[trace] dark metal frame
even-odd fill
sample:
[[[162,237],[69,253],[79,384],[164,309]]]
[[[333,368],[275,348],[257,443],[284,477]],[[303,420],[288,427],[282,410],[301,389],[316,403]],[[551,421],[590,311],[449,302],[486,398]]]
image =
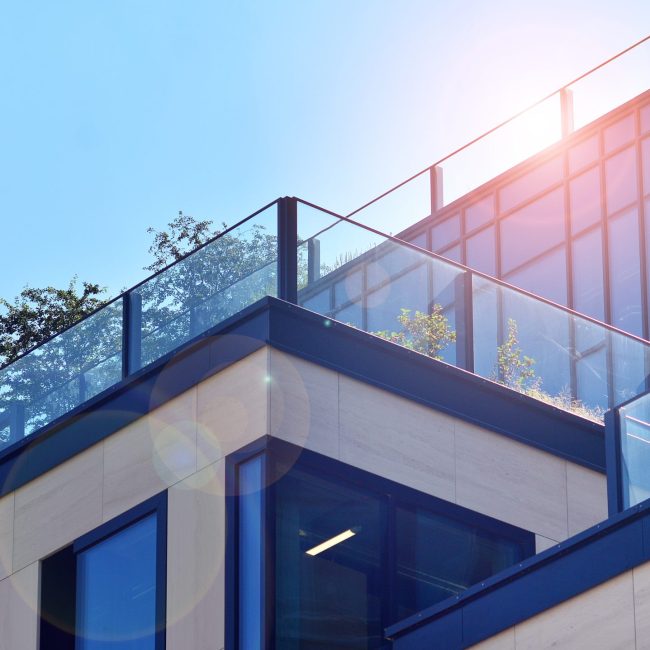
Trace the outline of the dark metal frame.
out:
[[[384,500],[386,504],[384,526],[385,537],[382,544],[384,567],[395,567],[396,552],[394,532],[394,520],[396,505],[411,508],[419,507],[466,524],[479,527],[491,534],[505,536],[519,543],[524,558],[535,555],[535,534],[512,525],[422,492],[391,480],[276,438],[265,436],[226,457],[226,524],[227,528],[226,551],[226,629],[225,650],[238,650],[239,603],[238,558],[239,543],[238,470],[241,465],[259,456],[263,456],[263,573],[264,579],[262,608],[264,639],[263,650],[272,650],[275,646],[275,561],[276,553],[275,516],[276,482],[280,478],[275,471],[278,461],[284,461],[292,467],[354,487]],[[388,598],[382,604],[382,621],[395,621],[395,613]],[[394,578],[392,570],[385,570],[383,576],[383,594],[391,594]]]

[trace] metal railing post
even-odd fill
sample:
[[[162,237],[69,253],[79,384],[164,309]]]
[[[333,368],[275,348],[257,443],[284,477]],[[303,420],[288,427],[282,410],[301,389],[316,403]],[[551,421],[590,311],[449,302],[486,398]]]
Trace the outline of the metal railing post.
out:
[[[141,295],[130,292],[123,295],[122,351],[122,376],[127,377],[141,367],[142,363],[141,359],[142,343],[142,300]]]
[[[574,131],[574,120],[573,99],[573,95],[571,90],[565,87],[559,91],[560,97],[561,119],[561,132],[562,138],[566,137]]]
[[[456,366],[474,373],[474,328],[473,307],[472,272],[468,270],[456,277],[455,284],[455,315],[456,337]]]
[[[314,238],[308,239],[308,263],[307,268],[308,276],[307,281],[309,285],[320,278],[320,241]]]
[[[430,169],[430,201],[431,203],[430,208],[432,217],[443,207],[443,168],[440,166],[432,166]]]
[[[607,485],[608,508],[608,514],[610,517],[624,510],[624,506],[621,443],[620,411],[617,409],[610,409],[605,414],[605,446]]]
[[[297,300],[297,248],[298,244],[297,231],[297,201],[295,197],[284,197],[278,200],[278,218],[277,229],[278,251],[278,281],[277,290],[278,298],[296,304]]]

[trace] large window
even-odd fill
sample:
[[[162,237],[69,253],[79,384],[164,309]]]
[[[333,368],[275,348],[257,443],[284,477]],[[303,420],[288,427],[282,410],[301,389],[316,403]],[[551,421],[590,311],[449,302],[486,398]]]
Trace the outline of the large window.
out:
[[[43,561],[41,593],[41,650],[163,650],[165,643],[164,633],[166,585],[165,575],[166,555],[166,496],[162,495],[150,500],[76,541],[70,546]]]
[[[227,646],[230,650],[273,647],[279,650],[329,650],[333,648],[369,649],[386,647],[383,630],[388,625],[458,593],[534,553],[533,534],[279,440],[269,438],[229,458],[229,475],[234,494],[229,511],[229,529],[238,533],[231,536],[228,556],[233,593],[227,610],[231,613]]]

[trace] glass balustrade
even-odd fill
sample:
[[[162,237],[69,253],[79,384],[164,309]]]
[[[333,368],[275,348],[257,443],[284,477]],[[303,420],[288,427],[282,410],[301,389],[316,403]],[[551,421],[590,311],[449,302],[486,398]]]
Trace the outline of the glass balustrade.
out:
[[[620,470],[623,509],[628,508],[650,498],[650,473],[648,469],[650,465],[650,394],[645,394],[619,408],[617,413],[620,433]]]

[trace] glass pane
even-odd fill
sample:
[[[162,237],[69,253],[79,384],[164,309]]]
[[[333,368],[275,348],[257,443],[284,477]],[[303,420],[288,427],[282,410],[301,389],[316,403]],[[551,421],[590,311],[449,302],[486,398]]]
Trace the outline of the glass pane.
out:
[[[603,345],[592,353],[578,359],[576,364],[577,386],[577,396],[578,400],[590,408],[603,408],[603,405],[608,404],[607,373],[606,347]]]
[[[571,174],[591,164],[597,160],[599,156],[598,136],[596,135],[578,144],[569,150],[569,170]]]
[[[361,302],[355,302],[333,313],[333,318],[339,321],[361,329],[364,327],[363,322],[363,308]]]
[[[628,405],[620,409],[621,440],[622,480],[624,508],[628,508],[650,498],[650,473],[648,469],[650,465],[650,395],[646,394]]]
[[[566,306],[567,298],[566,261],[564,247],[546,255],[536,261],[513,273],[504,278],[508,283],[555,302]]]
[[[570,181],[570,215],[571,229],[574,234],[600,221],[602,212],[600,185],[599,168],[596,167]]]
[[[77,650],[154,650],[156,625],[156,516],[152,515],[80,553],[77,559]]]
[[[262,648],[263,588],[263,507],[262,503],[263,487],[262,479],[263,467],[263,456],[260,455],[242,464],[239,468],[239,552],[238,561],[239,583],[239,631],[239,649]]]
[[[471,237],[468,237],[466,241],[466,260],[467,266],[492,276],[496,276],[495,244],[494,239],[494,227],[491,226]]]
[[[639,244],[639,237],[637,212],[635,209],[610,220],[609,225],[610,282],[611,292],[612,324],[619,328],[637,335],[642,336],[641,298]]]
[[[502,271],[505,273],[563,241],[565,236],[564,219],[564,201],[562,189],[554,191],[506,218],[501,221],[501,239]]]
[[[634,113],[621,119],[612,125],[606,128],[603,133],[605,154],[631,141],[635,134]]]
[[[357,489],[294,469],[285,474],[276,484],[276,647],[280,650],[299,648],[319,649],[340,648],[362,649],[383,647],[382,610],[382,576],[385,570],[382,546],[385,535],[383,505],[380,500]],[[257,648],[262,645],[248,645],[242,647]]]
[[[640,109],[641,134],[643,134],[650,131],[650,105],[647,105]]]
[[[573,288],[574,310],[600,320],[604,322],[604,298],[601,231],[598,227],[573,241]]]
[[[221,322],[266,295],[276,295],[277,239],[277,209],[273,206],[154,277],[133,291],[142,300],[142,366],[147,365],[187,341]]]
[[[0,371],[0,412],[16,401],[25,406],[25,435],[30,434],[53,421],[122,379],[122,300],[117,300],[102,309]],[[0,431],[0,448],[10,443],[7,431]]]
[[[643,180],[643,193],[646,195],[650,194],[650,138],[646,138],[641,142],[642,150]]]
[[[345,274],[344,278],[338,281],[334,286],[334,300],[335,306],[339,306],[359,297],[363,290],[363,270],[359,269]]]
[[[466,208],[465,213],[466,233],[488,223],[494,219],[494,197],[492,194]]]
[[[301,301],[302,306],[308,309],[322,313],[326,313],[330,311],[331,307],[330,302],[330,288],[327,288],[312,295],[304,294]]]
[[[410,509],[398,507],[396,511],[396,548],[397,562],[396,591],[397,620],[403,619],[452,596],[459,594],[467,588],[524,559],[524,552],[520,543],[476,526],[419,508]]]
[[[537,166],[531,171],[514,181],[500,189],[499,193],[500,203],[500,212],[505,212],[549,187],[561,181],[563,177],[563,161],[561,157],[557,157],[553,159]]]
[[[462,262],[461,257],[461,249],[460,244],[447,249],[440,251],[439,254],[447,259],[460,263]]]
[[[612,214],[637,200],[636,156],[634,147],[630,147],[606,160],[605,164],[606,182],[606,197],[608,214]]]
[[[458,214],[439,223],[432,227],[432,247],[434,251],[445,247],[449,244],[459,239],[460,235],[460,220]]]

